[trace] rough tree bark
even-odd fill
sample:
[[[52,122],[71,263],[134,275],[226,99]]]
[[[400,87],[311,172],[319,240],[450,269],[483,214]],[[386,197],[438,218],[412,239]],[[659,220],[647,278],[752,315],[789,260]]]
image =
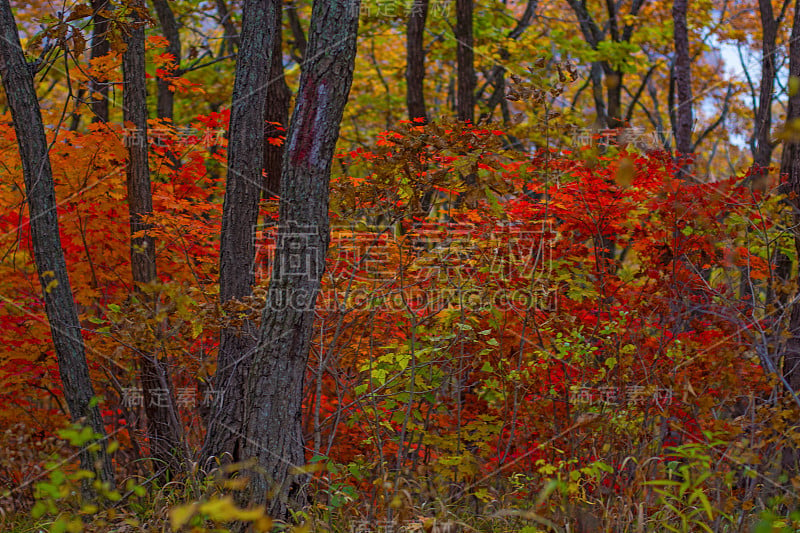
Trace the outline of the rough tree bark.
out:
[[[108,118],[108,84],[100,82],[96,79],[90,76],[88,82],[88,87],[80,86],[77,95],[78,104],[87,102],[92,113],[92,122],[107,122]],[[92,34],[90,44],[90,61],[107,54],[111,48],[107,38],[108,20],[100,11],[108,9],[107,0],[91,0],[92,13]],[[78,105],[76,103],[76,109],[73,113],[70,122],[69,131],[77,131],[81,121],[82,116],[77,110]],[[88,92],[88,98],[85,97]]]
[[[328,203],[331,166],[342,117],[352,81],[357,39],[359,0],[316,0],[313,7],[306,62],[301,77],[298,96],[288,135],[282,173],[279,225],[272,275],[260,331],[259,343],[248,379],[242,444],[244,457],[257,459],[257,467],[251,472],[249,498],[258,503],[269,501],[269,512],[273,517],[284,518],[290,506],[301,505],[305,499],[303,488],[305,477],[294,470],[305,462],[301,412],[304,379],[313,331],[314,308],[324,269],[329,237]]]
[[[306,35],[304,31],[299,17],[297,13],[297,8],[294,1],[290,0],[286,7],[286,11],[291,31],[293,38],[291,43],[290,43],[295,50],[294,55],[297,62],[301,64],[301,70],[303,60],[306,56],[307,40]]]
[[[126,168],[128,201],[130,214],[132,271],[137,297],[147,305],[154,307],[158,303],[142,291],[143,286],[156,280],[155,240],[146,232],[151,228],[142,218],[152,213],[152,197],[148,158],[144,30],[144,24],[135,11],[126,41],[127,47],[122,59],[123,77],[123,119],[136,129],[127,137],[129,155]],[[139,359],[148,435],[152,456],[156,463],[155,469],[162,478],[180,471],[184,457],[181,426],[167,367],[158,357],[155,347],[144,347]],[[135,4],[138,9],[146,9],[141,0]]]
[[[772,113],[772,104],[776,71],[775,57],[777,50],[777,35],[788,1],[784,2],[781,12],[776,19],[771,0],[759,0],[759,12],[762,28],[761,82],[759,88],[758,106],[755,113],[755,120],[753,136],[751,143],[753,155],[753,167],[755,172],[760,173],[770,165],[774,146],[771,137]]]
[[[271,198],[279,196],[284,146],[272,143],[270,139],[285,136],[289,121],[289,109],[291,98],[291,93],[285,79],[283,61],[282,19],[279,15],[275,20],[272,56],[265,108],[264,169],[265,174],[264,179],[263,198]]]
[[[180,75],[181,45],[179,31],[179,26],[176,20],[173,12],[167,0],[152,0],[152,2],[164,36],[169,42],[166,52],[174,56],[176,69],[172,75]],[[174,92],[169,88],[170,82],[159,77],[156,79],[157,85],[157,118],[173,120],[174,116]]]
[[[405,75],[407,86],[407,106],[409,119],[423,118],[426,122],[428,118],[425,102],[424,91],[424,80],[426,71],[425,64],[424,32],[429,6],[429,0],[414,0],[412,6],[408,21],[406,34],[407,64]]]
[[[91,40],[91,45],[90,60],[105,56],[110,52],[110,45],[107,35],[109,28],[109,20],[99,12],[108,9],[108,0],[92,0],[91,4],[93,11],[93,28]],[[90,105],[93,117],[91,122],[107,122],[109,117],[109,107],[108,100],[109,84],[106,82],[99,82],[93,78],[89,80]]]
[[[283,60],[282,17],[278,16],[274,22],[274,37],[272,41],[272,51],[265,106],[265,126],[263,150],[264,180],[262,194],[265,199],[274,198],[279,195],[281,170],[284,147],[269,141],[278,137],[284,137],[288,127],[291,93],[285,79]],[[227,8],[223,0],[217,0],[218,12],[223,19],[229,22],[225,25],[226,37],[237,49],[240,42],[239,34],[227,14]]]
[[[243,7],[243,22],[233,90],[228,142],[228,164],[221,233],[220,266],[220,299],[223,305],[232,300],[241,300],[251,295],[254,281],[255,239],[259,199],[264,184],[262,179],[265,107],[276,21],[280,16],[280,2],[276,0],[245,0]],[[237,462],[243,458],[241,453],[245,383],[258,337],[256,328],[250,320],[243,320],[240,328],[226,327],[221,332],[216,374],[213,381],[214,401],[208,421],[208,431],[201,455],[204,466],[208,466],[212,458]]]
[[[688,0],[674,0],[672,13],[674,26],[675,68],[675,79],[677,87],[677,97],[676,122],[674,130],[678,155],[681,159],[680,168],[681,174],[688,173],[690,168],[687,159],[692,151],[692,126],[693,120],[691,74],[691,57],[689,51],[689,41],[687,21]]]
[[[474,67],[473,10],[473,0],[456,0],[456,15],[455,36],[457,43],[457,120],[474,122],[474,115],[476,80]]]
[[[592,96],[594,101],[596,118],[595,124],[598,129],[603,129],[608,127],[609,121],[608,112],[606,107],[605,98],[603,90],[603,70],[602,65],[598,62],[592,62],[590,69],[590,77],[592,85]]]
[[[788,134],[783,151],[781,165],[781,173],[786,175],[786,180],[783,192],[787,194],[794,192],[796,196],[788,200],[793,209],[795,222],[795,226],[800,223],[800,206],[798,202],[800,195],[800,130],[797,123],[800,119],[800,91],[794,91],[789,97],[787,112],[787,125],[786,129]],[[789,329],[790,334],[783,357],[783,376],[794,394],[800,393],[800,305],[796,304],[791,309]],[[796,1],[789,51],[789,75],[800,79],[800,0]],[[795,236],[795,246],[800,254],[800,236]]]
[[[34,72],[25,59],[9,0],[0,0],[0,73],[17,135],[27,199],[34,257],[40,282],[66,402],[72,421],[85,423],[103,438],[97,442],[100,451],[92,455],[85,447],[80,451],[81,468],[97,472],[99,479],[113,484],[114,472],[106,450],[105,429],[98,407],[90,403],[95,394],[90,380],[81,328],[73,298],[60,238],[55,190],[44,127],[34,85]]]

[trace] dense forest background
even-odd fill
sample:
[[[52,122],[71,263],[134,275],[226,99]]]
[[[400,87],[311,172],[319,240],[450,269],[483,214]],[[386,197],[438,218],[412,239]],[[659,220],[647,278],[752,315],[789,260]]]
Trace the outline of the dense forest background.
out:
[[[495,532],[800,531],[800,279],[800,1],[783,0],[480,0],[101,0],[0,2],[0,447],[0,531],[491,531]]]

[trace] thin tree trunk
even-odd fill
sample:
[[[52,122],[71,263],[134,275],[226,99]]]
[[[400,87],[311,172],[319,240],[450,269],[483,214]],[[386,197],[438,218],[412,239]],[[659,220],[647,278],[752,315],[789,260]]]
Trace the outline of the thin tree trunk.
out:
[[[675,59],[675,79],[677,86],[677,102],[675,136],[676,140],[676,149],[681,160],[680,165],[680,171],[682,175],[689,171],[688,162],[684,159],[692,153],[692,126],[693,120],[691,74],[691,57],[689,51],[689,41],[687,21],[688,0],[674,0],[673,11]]]
[[[788,195],[793,192],[800,196],[800,138],[797,126],[791,123],[800,119],[800,91],[795,91],[789,98],[787,112],[787,130],[789,134],[783,150],[781,165],[781,173],[786,175],[786,185],[784,191]],[[789,328],[791,335],[788,341],[783,363],[783,374],[791,388],[796,394],[800,389],[800,305],[795,304],[792,309]],[[800,0],[796,4],[789,50],[789,76],[800,79]],[[800,210],[797,199],[788,199],[794,211],[795,226],[800,222]],[[795,237],[795,245],[800,253],[800,237]]]
[[[77,131],[81,122],[82,117],[78,109],[84,101],[88,101],[93,115],[92,122],[107,122],[108,116],[108,105],[107,100],[108,84],[99,82],[90,76],[88,87],[81,86],[77,93],[75,109],[71,115],[69,131]],[[90,61],[108,53],[110,47],[106,35],[109,20],[99,13],[103,9],[107,9],[106,0],[92,0],[93,15],[92,20],[93,27],[90,45]],[[95,98],[95,91],[100,93],[99,98]],[[85,99],[88,92],[88,100]]]
[[[294,468],[305,463],[301,408],[304,380],[312,335],[315,303],[325,265],[329,236],[328,204],[331,166],[342,117],[352,81],[357,39],[359,0],[316,0],[313,7],[306,63],[302,72],[298,96],[290,127],[283,167],[278,235],[272,275],[260,331],[259,344],[248,380],[244,423],[243,456],[257,458],[258,469],[251,474],[250,499],[258,503],[269,500],[269,512],[273,517],[285,518],[289,507],[303,504],[305,476],[296,472]]]
[[[796,228],[800,221],[800,206],[797,199],[800,194],[800,137],[796,123],[800,118],[800,90],[792,89],[798,82],[789,82],[790,91],[787,109],[786,129],[787,135],[782,153],[781,173],[787,177],[781,191],[787,196],[787,201],[792,208]],[[795,303],[790,310],[788,331],[789,336],[786,342],[782,365],[782,374],[790,389],[789,394],[800,394],[800,306]],[[800,0],[796,0],[789,50],[789,76],[800,81]],[[787,446],[784,450],[782,458],[782,467],[790,478],[800,470],[797,448]],[[778,256],[777,275],[784,274],[787,283],[791,270],[791,260],[782,253]],[[800,255],[800,238],[795,229],[795,248]],[[785,300],[789,298],[783,296],[777,308],[783,309]]]
[[[97,472],[99,479],[114,484],[114,472],[106,450],[106,434],[98,406],[90,404],[95,394],[90,380],[80,322],[74,302],[60,238],[54,182],[42,117],[34,86],[33,71],[26,62],[9,0],[0,0],[0,73],[15,127],[22,165],[27,199],[34,257],[41,286],[64,393],[71,420],[89,425],[102,439],[88,444],[96,444],[99,451],[91,454],[85,446],[80,453],[81,468]]]
[[[92,0],[91,4],[93,11],[93,28],[91,42],[90,60],[105,56],[110,52],[110,44],[108,40],[107,35],[109,28],[109,20],[99,13],[109,8],[108,0]],[[107,82],[100,82],[91,77],[89,84],[90,105],[93,117],[91,122],[107,122],[109,117],[109,105],[108,101],[109,85]]]
[[[276,19],[280,17],[280,3],[276,0],[245,0],[243,7],[243,22],[233,90],[229,134],[228,167],[221,233],[220,266],[220,299],[223,305],[233,300],[240,300],[251,295],[254,281],[255,242],[255,227],[257,223],[259,198],[263,187],[264,121],[268,80],[271,68]],[[241,454],[245,384],[257,338],[257,329],[251,321],[245,319],[239,328],[231,327],[224,328],[221,333],[216,372],[213,385],[215,396],[202,455],[204,466],[213,458],[236,462],[244,458]]]
[[[290,0],[287,5],[286,10],[293,38],[292,46],[297,49],[296,60],[302,64],[303,60],[306,56],[307,39],[297,12],[296,6],[293,0]]]
[[[761,83],[759,89],[758,107],[756,112],[752,147],[753,155],[754,171],[758,174],[765,173],[770,164],[774,147],[771,137],[772,113],[772,103],[774,92],[774,85],[776,74],[775,56],[777,51],[777,37],[779,25],[779,20],[775,18],[771,0],[759,0],[759,11],[762,27]]]
[[[467,121],[474,122],[474,113],[476,80],[474,67],[473,12],[473,0],[456,0],[456,19],[455,34],[457,45],[457,116],[460,121]]]
[[[621,128],[625,125],[622,119],[623,109],[621,101],[623,82],[623,72],[612,68],[604,62],[606,93],[607,91],[607,115],[608,127],[614,129]]]
[[[623,85],[623,71],[614,68],[606,61],[592,63],[591,77],[598,127],[619,128],[625,125],[622,119],[623,111],[621,100]],[[601,28],[588,12],[586,2],[578,0],[567,0],[576,17],[584,39],[593,49],[597,50],[599,44],[606,39],[606,32],[610,32],[610,39],[614,42],[630,42],[633,35],[634,26],[625,22],[620,29],[619,21],[618,4],[611,0],[606,1],[608,22]],[[628,16],[635,20],[641,8],[646,0],[633,0]],[[603,85],[605,85],[606,93],[605,100],[603,94]]]
[[[407,66],[405,75],[407,84],[407,106],[409,119],[413,120],[417,118],[428,119],[424,95],[424,81],[426,70],[425,65],[424,32],[429,6],[429,0],[414,0],[407,24]]]
[[[228,49],[228,53],[233,54],[239,47],[239,36],[228,9],[225,0],[216,0],[217,13],[221,19],[225,34],[223,37],[227,46],[223,47],[223,53],[219,54],[224,56],[224,48]]]
[[[282,30],[282,21],[280,16],[275,19],[273,46],[270,73],[267,90],[265,113],[264,166],[265,173],[263,195],[264,199],[278,196],[280,189],[280,183],[284,146],[270,141],[285,136],[289,121],[289,109],[291,98],[291,93],[285,79],[283,63]]]
[[[123,94],[123,121],[132,123],[135,128],[134,135],[129,135],[127,174],[127,186],[131,234],[131,266],[137,297],[154,309],[158,302],[141,290],[142,286],[156,280],[155,240],[147,233],[151,226],[143,221],[143,217],[152,214],[152,198],[148,159],[146,90],[144,36],[144,22],[134,15],[133,24],[129,30],[126,49],[122,59],[124,89]],[[152,456],[156,462],[155,469],[162,478],[180,471],[183,460],[181,429],[175,401],[166,364],[157,357],[157,346],[146,346],[140,356],[140,370],[148,435]],[[143,1],[138,5],[144,8]]]
[[[166,51],[174,57],[176,69],[171,74],[180,76],[181,46],[179,31],[179,27],[172,10],[167,0],[152,0],[164,37],[170,42]],[[157,85],[157,117],[161,119],[167,119],[172,121],[174,117],[174,93],[170,88],[170,82],[159,77],[156,79]]]
[[[282,144],[277,144],[274,140],[285,135],[289,120],[289,108],[291,100],[291,93],[285,79],[283,61],[282,17],[276,17],[275,22],[273,44],[265,107],[265,124],[263,156],[264,160],[264,183],[262,195],[265,199],[274,198],[279,195],[281,170],[284,148]],[[226,22],[226,37],[238,48],[240,41],[238,33],[230,20],[224,0],[217,0],[218,12]]]
[[[595,106],[596,118],[596,126],[600,131],[608,127],[609,123],[603,90],[603,71],[601,63],[597,62],[593,62],[591,66],[590,75],[592,86],[592,94]]]

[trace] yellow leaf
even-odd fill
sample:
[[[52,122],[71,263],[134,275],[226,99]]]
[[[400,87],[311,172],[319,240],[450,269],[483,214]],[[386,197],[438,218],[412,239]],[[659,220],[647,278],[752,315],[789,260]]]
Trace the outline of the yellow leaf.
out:
[[[195,514],[198,507],[198,503],[194,503],[176,507],[170,510],[170,522],[172,530],[178,530],[188,523]]]
[[[202,333],[203,329],[203,323],[199,321],[196,321],[192,323],[192,330],[191,335],[193,339],[195,339]]]
[[[615,177],[616,183],[621,187],[627,187],[631,185],[635,174],[635,167],[632,159],[625,157],[619,161]]]

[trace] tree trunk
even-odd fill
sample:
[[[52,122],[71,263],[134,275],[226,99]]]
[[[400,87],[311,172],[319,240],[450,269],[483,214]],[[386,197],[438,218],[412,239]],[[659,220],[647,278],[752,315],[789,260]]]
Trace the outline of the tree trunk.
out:
[[[90,380],[80,322],[74,302],[60,238],[55,190],[44,127],[34,85],[33,71],[26,62],[9,0],[0,0],[0,74],[11,111],[21,158],[27,199],[34,257],[41,286],[64,393],[71,419],[87,425],[102,438],[96,442],[86,444],[97,445],[99,451],[91,454],[85,446],[80,453],[81,467],[96,472],[99,479],[113,484],[114,476],[112,465],[106,451],[106,437],[103,421],[97,406],[90,403],[95,394]]]
[[[289,109],[291,98],[291,93],[285,80],[283,64],[282,29],[282,21],[279,15],[275,20],[272,56],[265,111],[264,166],[265,172],[263,198],[272,198],[278,196],[280,189],[280,181],[284,148],[283,144],[275,144],[269,140],[285,136],[289,121]]]
[[[761,83],[759,89],[759,99],[755,117],[753,147],[754,171],[762,174],[770,164],[774,146],[771,139],[772,103],[776,73],[775,56],[777,49],[778,22],[774,17],[771,0],[759,0],[759,11],[762,27]]]
[[[786,175],[786,186],[783,192],[788,195],[794,192],[798,197],[788,200],[793,209],[796,226],[800,221],[800,209],[797,198],[800,198],[800,138],[797,125],[792,123],[800,119],[800,91],[795,91],[789,98],[787,110],[787,130],[789,134],[784,147],[781,164],[781,173]],[[796,394],[800,389],[800,305],[794,305],[792,311],[789,325],[791,336],[788,341],[783,363],[783,374],[791,388]],[[789,49],[789,76],[800,79],[800,0],[796,4]],[[800,254],[800,238],[795,237],[795,244]]]
[[[307,39],[297,12],[297,8],[293,0],[289,0],[289,1],[286,7],[287,16],[289,20],[290,27],[293,38],[292,46],[296,49],[295,58],[300,65],[302,71],[302,64],[303,60],[306,56]]]
[[[146,88],[145,70],[144,23],[134,15],[133,24],[128,33],[127,48],[122,58],[123,78],[123,121],[132,123],[135,129],[128,137],[127,190],[130,215],[131,241],[131,263],[136,295],[141,301],[155,309],[157,301],[142,291],[142,286],[157,280],[154,238],[146,233],[151,228],[142,218],[152,213],[152,198],[148,159]],[[176,403],[165,363],[158,359],[156,346],[145,346],[140,356],[140,370],[151,453],[156,463],[155,469],[163,479],[169,474],[178,472],[185,457],[182,448],[182,435]]]
[[[285,79],[283,61],[282,16],[275,19],[274,36],[272,43],[271,63],[268,81],[265,109],[264,142],[263,146],[264,182],[262,193],[264,199],[274,198],[279,195],[281,169],[284,150],[283,146],[269,141],[285,136],[289,120],[289,108],[291,100],[291,93]],[[240,38],[229,16],[224,0],[217,0],[218,12],[227,22],[225,26],[227,38],[238,48],[240,42]]]
[[[606,61],[592,63],[591,73],[592,91],[597,117],[597,127],[602,128],[619,128],[624,126],[621,99],[623,87],[623,71],[614,68]],[[594,50],[598,49],[599,44],[606,39],[606,32],[610,33],[610,37],[613,42],[630,42],[633,35],[634,25],[625,22],[620,29],[618,4],[611,0],[606,0],[606,6],[608,22],[601,28],[588,12],[586,2],[578,0],[567,0],[576,17],[579,26],[584,39]],[[634,21],[646,0],[633,0],[630,10],[628,14]],[[606,89],[605,101],[603,95],[603,81]]]
[[[413,0],[411,11],[407,24],[407,65],[405,74],[407,85],[407,106],[409,119],[423,118],[426,122],[428,118],[426,108],[424,94],[425,63],[424,32],[429,6],[429,0]]]
[[[315,303],[325,265],[329,236],[328,204],[331,166],[344,108],[352,81],[356,48],[359,7],[359,0],[316,0],[313,7],[306,62],[301,77],[297,101],[288,136],[281,186],[279,226],[273,269],[260,331],[259,343],[248,379],[242,444],[244,457],[257,459],[258,468],[250,476],[250,499],[258,504],[269,500],[269,512],[275,518],[285,518],[289,506],[303,505],[305,476],[294,471],[305,462],[301,408],[304,380],[312,335]]]
[[[225,0],[216,0],[217,12],[221,20],[222,25],[225,31],[223,38],[225,41],[225,46],[223,46],[220,55],[223,55],[225,47],[230,54],[234,54],[239,46],[239,36],[228,9]]]
[[[467,121],[474,122],[474,113],[476,80],[474,67],[473,36],[473,0],[456,0],[456,18],[455,35],[457,43],[457,116],[460,121]]]
[[[787,201],[792,208],[796,228],[800,221],[800,206],[798,200],[800,193],[800,137],[797,123],[800,119],[800,91],[792,88],[796,83],[789,81],[789,98],[787,107],[786,130],[787,135],[782,153],[781,173],[787,177],[781,192],[787,196]],[[790,389],[789,394],[800,394],[800,306],[795,303],[790,310],[789,327],[789,334],[783,355],[782,374]],[[800,0],[796,0],[795,9],[789,47],[789,77],[800,80]],[[794,447],[786,447],[782,457],[782,468],[791,477],[800,470],[798,463],[798,450]],[[777,268],[787,273],[791,272],[791,260],[780,254]],[[800,255],[800,237],[795,229],[795,248]]]
[[[72,114],[69,127],[69,131],[77,131],[82,118],[78,110],[79,105],[87,101],[93,114],[92,122],[108,122],[108,104],[107,100],[108,84],[99,82],[90,76],[88,87],[80,87],[77,94],[75,110]],[[106,36],[108,29],[108,19],[99,13],[103,9],[107,9],[106,0],[91,0],[93,14],[92,21],[93,26],[90,50],[90,61],[109,52],[110,46]],[[99,97],[95,99],[95,92],[99,92]],[[85,97],[88,92],[88,99]]]
[[[243,7],[243,22],[233,90],[228,146],[228,167],[221,233],[220,266],[220,299],[223,305],[233,300],[241,300],[251,295],[254,279],[255,237],[259,200],[263,186],[264,122],[267,88],[271,67],[276,19],[280,17],[280,3],[276,0],[245,0]],[[221,333],[216,372],[213,385],[215,396],[208,424],[208,431],[201,456],[205,467],[213,457],[235,462],[242,460],[241,447],[245,385],[257,339],[256,327],[250,320],[243,320],[240,328],[231,327],[224,328]]]
[[[597,62],[593,62],[591,66],[590,76],[592,84],[592,94],[595,106],[596,118],[595,126],[600,130],[607,128],[609,123],[608,118],[603,90],[603,72],[601,63]]]
[[[623,72],[612,68],[608,65],[604,63],[605,77],[605,83],[607,95],[607,120],[609,128],[615,129],[624,127],[625,125],[622,119],[622,105],[621,101],[623,76]]]
[[[105,56],[110,52],[110,45],[107,36],[109,22],[107,18],[100,14],[100,11],[108,9],[108,0],[92,0],[91,4],[93,11],[93,28],[91,40],[91,45],[90,60]],[[109,117],[109,109],[108,98],[109,86],[107,82],[99,82],[92,78],[89,81],[89,89],[90,105],[93,117],[91,122],[107,122]]]
[[[692,125],[693,121],[692,104],[691,69],[691,57],[689,51],[689,42],[687,20],[688,0],[674,0],[673,11],[675,58],[675,79],[677,86],[677,104],[675,133],[678,156],[681,160],[679,169],[682,174],[689,171],[688,161],[683,160],[692,153]]]
[[[172,75],[180,75],[179,67],[181,59],[181,45],[179,31],[179,27],[172,10],[167,0],[152,0],[164,37],[170,42],[166,52],[174,56],[176,70],[172,71]],[[169,88],[170,82],[157,76],[157,117],[161,119],[168,119],[172,121],[174,117],[174,92]]]

